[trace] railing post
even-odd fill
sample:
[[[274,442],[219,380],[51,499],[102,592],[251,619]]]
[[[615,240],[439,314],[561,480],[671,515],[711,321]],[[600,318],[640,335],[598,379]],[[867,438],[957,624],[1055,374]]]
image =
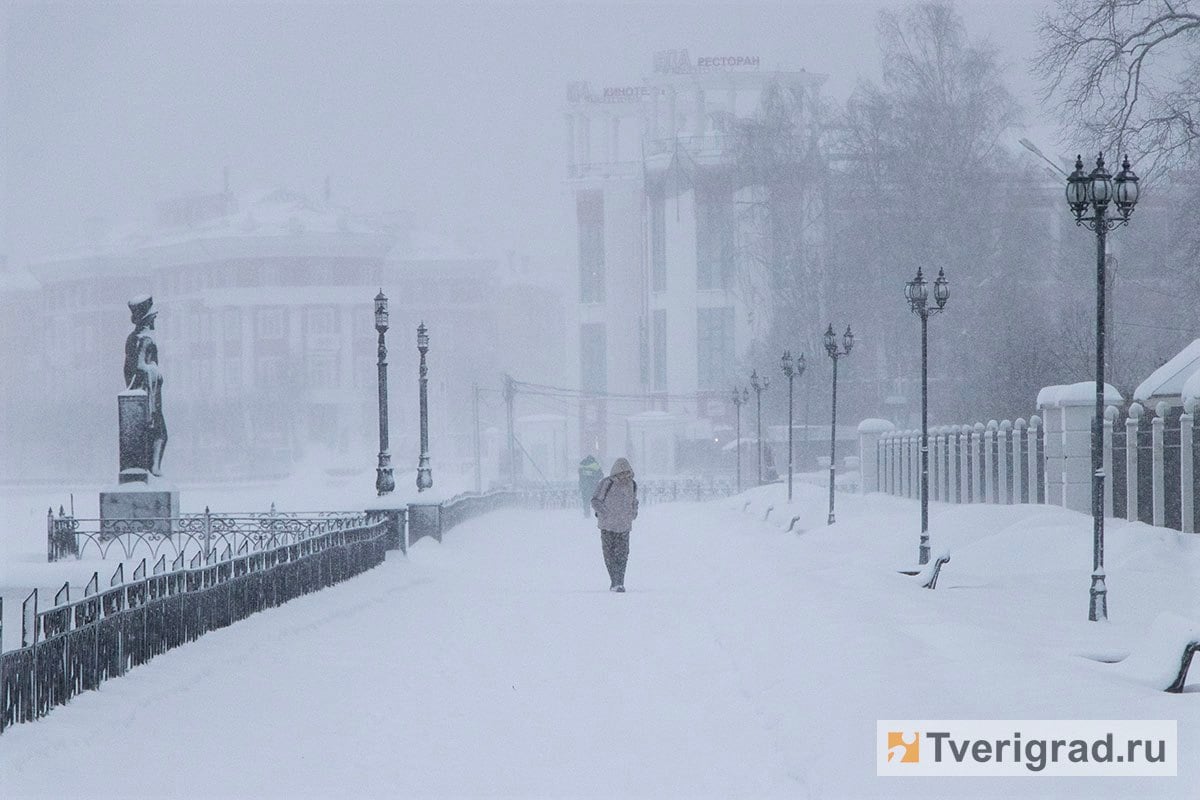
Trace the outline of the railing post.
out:
[[[990,480],[987,475],[988,471],[988,466],[986,462],[986,429],[984,423],[978,422],[974,424],[973,447],[973,475],[975,488],[973,502],[987,502]]]
[[[1113,405],[1108,405],[1105,410],[1102,433],[1102,464],[1105,475],[1104,484],[1104,506],[1103,513],[1106,518],[1112,518],[1114,513],[1114,459],[1113,426],[1119,410]]]
[[[941,427],[935,426],[929,430],[929,442],[931,450],[929,460],[931,469],[929,499],[933,501],[942,501],[941,483],[942,473]]]
[[[1165,522],[1165,488],[1164,465],[1164,430],[1165,418],[1168,408],[1166,402],[1160,401],[1155,407],[1155,416],[1152,422],[1152,513],[1153,525],[1161,527]]]
[[[1031,505],[1044,502],[1046,489],[1045,484],[1044,467],[1039,452],[1042,437],[1041,433],[1042,425],[1041,418],[1035,414],[1030,417],[1027,435],[1027,450],[1026,455],[1028,466],[1029,496]]]
[[[998,477],[1000,502],[1011,505],[1014,501],[1012,492],[1013,482],[1010,461],[1011,448],[1010,444],[1012,424],[1009,420],[1005,419],[999,425],[997,445]]]
[[[948,481],[947,496],[947,501],[953,503],[960,502],[958,497],[959,485],[959,441],[961,430],[960,426],[954,425],[949,427],[947,455],[948,459],[947,476]]]
[[[1135,402],[1130,405],[1125,423],[1126,429],[1126,520],[1134,522],[1138,521],[1138,432],[1140,418],[1144,412],[1141,403]]]
[[[48,507],[47,526],[47,554],[48,562],[52,562],[56,560],[54,529],[54,520],[52,507]]]
[[[964,504],[972,502],[970,472],[970,452],[973,429],[970,425],[962,425],[959,440],[959,490],[960,498],[959,502]]]
[[[998,500],[997,476],[994,467],[996,450],[998,422],[993,419],[988,422],[984,434],[984,454],[983,459],[985,492],[983,501],[995,504]]]
[[[1197,400],[1190,397],[1184,404],[1184,411],[1180,419],[1180,467],[1181,511],[1181,531],[1189,533],[1195,532],[1194,509],[1194,494],[1193,471],[1194,467],[1193,438],[1194,414]]]
[[[1027,462],[1022,457],[1022,449],[1027,437],[1026,432],[1028,426],[1024,418],[1017,418],[1014,423],[1011,440],[1013,483],[1013,503],[1018,504],[1027,502],[1025,491],[1030,484],[1026,475]]]
[[[211,540],[212,530],[211,513],[209,507],[206,505],[204,512],[204,550],[206,554],[211,548]]]

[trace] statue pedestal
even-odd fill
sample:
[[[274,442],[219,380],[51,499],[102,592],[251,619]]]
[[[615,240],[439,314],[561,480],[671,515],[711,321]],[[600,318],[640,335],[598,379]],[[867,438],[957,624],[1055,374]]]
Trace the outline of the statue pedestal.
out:
[[[133,528],[140,532],[151,530],[163,533],[171,533],[171,520],[179,516],[178,491],[174,486],[154,477],[149,471],[151,454],[149,398],[144,388],[122,391],[118,396],[119,445],[119,460],[120,468],[117,487],[100,493],[100,508],[101,531],[115,529],[120,521],[144,521]]]
[[[125,484],[100,493],[99,506],[102,531],[114,528],[123,520],[139,520],[144,522],[136,526],[138,531],[153,530],[163,533],[171,533],[171,520],[179,516],[179,493],[175,487],[165,482],[153,480],[149,483]]]
[[[148,395],[144,389],[134,389],[121,392],[118,396],[119,447],[119,484],[139,482],[145,483],[149,479],[150,449],[149,431],[150,421]]]

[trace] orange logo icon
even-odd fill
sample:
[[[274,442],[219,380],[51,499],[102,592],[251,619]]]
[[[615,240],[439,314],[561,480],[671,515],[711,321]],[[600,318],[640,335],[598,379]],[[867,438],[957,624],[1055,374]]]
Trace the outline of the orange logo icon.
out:
[[[905,732],[889,731],[887,737],[887,762],[914,763],[919,763],[919,735],[914,732]]]

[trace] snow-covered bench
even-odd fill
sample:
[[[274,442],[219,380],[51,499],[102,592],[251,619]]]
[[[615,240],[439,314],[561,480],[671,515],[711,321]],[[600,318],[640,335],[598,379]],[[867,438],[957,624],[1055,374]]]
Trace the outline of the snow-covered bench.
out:
[[[1116,663],[1115,668],[1118,672],[1134,680],[1168,692],[1177,693],[1182,692],[1193,657],[1200,648],[1200,623],[1172,613],[1164,613],[1156,617],[1146,638],[1128,657]]]
[[[948,551],[943,551],[918,570],[900,570],[901,574],[918,577],[923,588],[930,589],[935,589],[942,566],[950,561],[950,555]]]

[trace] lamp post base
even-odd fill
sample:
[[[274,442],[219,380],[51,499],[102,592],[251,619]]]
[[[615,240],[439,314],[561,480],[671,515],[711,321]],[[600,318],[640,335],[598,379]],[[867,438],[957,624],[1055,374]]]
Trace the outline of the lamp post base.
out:
[[[392,467],[390,465],[390,454],[385,452],[381,452],[378,457],[378,462],[376,484],[376,489],[379,497],[388,494],[394,490],[395,486]]]
[[[419,459],[418,473],[416,482],[418,491],[423,491],[432,487],[433,483],[430,461],[428,454],[422,454]]]
[[[1090,590],[1089,621],[1107,621],[1107,608],[1105,576],[1103,574],[1093,573]]]
[[[926,534],[922,534],[919,549],[919,565],[925,565],[929,562],[930,552],[929,539]]]

